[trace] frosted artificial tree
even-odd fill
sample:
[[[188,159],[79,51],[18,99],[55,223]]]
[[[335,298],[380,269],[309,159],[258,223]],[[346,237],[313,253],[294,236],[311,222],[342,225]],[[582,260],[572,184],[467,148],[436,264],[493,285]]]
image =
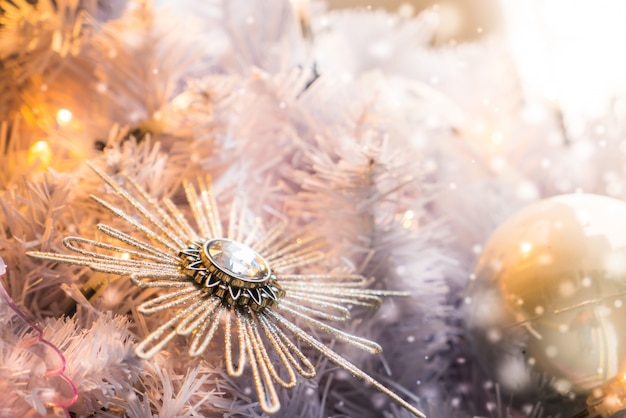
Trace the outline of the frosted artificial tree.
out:
[[[307,333],[430,417],[511,416],[556,416],[581,410],[584,398],[513,397],[511,403],[500,394],[500,382],[482,373],[465,330],[464,293],[482,242],[506,214],[541,197],[578,188],[621,195],[620,119],[606,114],[605,146],[585,155],[562,128],[557,111],[524,102],[513,62],[497,40],[434,48],[430,43],[437,25],[437,15],[429,10],[415,17],[370,10],[331,12],[315,2],[308,11],[284,1],[179,3],[9,0],[0,3],[0,192],[0,255],[7,267],[2,283],[6,290],[1,367],[5,381],[1,416],[212,416],[253,417],[273,408],[260,405],[254,377],[264,373],[244,362],[241,377],[230,376],[240,365],[225,356],[226,325],[213,327],[211,312],[187,319],[188,336],[172,334],[152,355],[136,356],[140,342],[180,312],[181,304],[143,315],[166,297],[161,287],[140,286],[154,269],[168,279],[181,274],[175,254],[144,247],[154,263],[173,262],[176,267],[165,272],[148,263],[136,277],[133,239],[159,246],[160,233],[175,226],[171,239],[182,245],[221,232],[251,246],[260,235],[276,232],[288,238],[282,246],[303,249],[285,262],[307,277],[307,289],[293,283],[274,290],[280,303],[283,290],[318,315],[350,314],[351,320],[338,326],[347,333],[380,343],[382,354],[372,355],[342,341],[351,338],[313,326],[301,317],[293,318]],[[354,378],[298,338],[288,339],[296,347],[281,352],[303,353],[317,372],[313,378],[296,377],[292,389],[277,388],[278,416],[408,417],[412,414],[375,389]],[[142,236],[132,222],[155,224],[132,200],[159,212],[155,203],[177,221]],[[202,330],[216,335],[198,357],[187,354]],[[225,280],[253,300],[258,286],[228,276]],[[252,325],[232,314],[245,324],[244,345],[252,346],[256,337]],[[241,303],[262,318],[268,302]],[[231,293],[212,307],[237,305],[238,296]],[[73,242],[78,256],[62,244],[65,236],[89,239]],[[280,351],[269,351],[267,364],[281,366]],[[197,185],[210,174],[212,187]],[[202,278],[189,282],[208,286],[212,281]],[[279,262],[283,253],[259,264]],[[140,198],[123,199],[123,189]],[[117,217],[114,207],[130,215]],[[111,251],[111,244],[130,251]],[[268,348],[273,342],[258,334]]]

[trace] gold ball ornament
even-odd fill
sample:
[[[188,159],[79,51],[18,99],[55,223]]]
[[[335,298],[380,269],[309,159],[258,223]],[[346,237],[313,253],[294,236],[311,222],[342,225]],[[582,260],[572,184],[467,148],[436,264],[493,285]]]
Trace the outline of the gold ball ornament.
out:
[[[537,376],[542,375],[556,391],[571,396],[586,395],[594,405],[600,403],[609,395],[617,395],[614,382],[623,380],[626,372],[626,203],[609,197],[589,194],[574,194],[553,197],[534,203],[510,217],[494,232],[484,246],[471,281],[465,301],[468,330],[480,359],[497,382],[508,391],[523,393],[537,388]],[[610,416],[615,410],[597,416]]]

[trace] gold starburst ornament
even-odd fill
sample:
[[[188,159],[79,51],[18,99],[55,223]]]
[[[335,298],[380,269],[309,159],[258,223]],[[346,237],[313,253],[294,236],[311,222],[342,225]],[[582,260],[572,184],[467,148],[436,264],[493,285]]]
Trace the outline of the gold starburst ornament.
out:
[[[78,255],[43,252],[28,252],[32,257],[90,267],[94,271],[127,276],[140,288],[163,288],[171,291],[138,305],[138,311],[146,315],[171,309],[174,315],[137,345],[135,351],[138,357],[148,359],[161,350],[177,335],[190,336],[189,355],[194,358],[205,351],[221,326],[223,331],[225,367],[231,377],[241,376],[246,366],[250,366],[261,410],[272,415],[281,409],[275,384],[288,389],[296,386],[297,374],[311,379],[316,373],[315,367],[295,342],[300,340],[357,378],[369,384],[418,417],[426,417],[422,412],[338,354],[297,324],[296,321],[371,353],[383,351],[377,343],[348,333],[332,326],[327,322],[344,322],[350,318],[349,306],[378,307],[381,296],[408,296],[403,292],[365,289],[369,281],[361,275],[301,274],[302,268],[324,259],[319,240],[311,233],[288,234],[285,220],[265,230],[259,221],[249,225],[246,205],[239,201],[233,202],[225,232],[218,211],[210,180],[198,179],[198,188],[191,183],[185,183],[185,191],[197,228],[193,227],[170,199],[157,201],[130,178],[125,176],[126,188],[92,165],[94,171],[123,199],[134,208],[139,216],[135,217],[97,196],[90,196],[99,204],[129,224],[141,238],[137,238],[111,226],[100,224],[96,228],[118,244],[77,237],[66,237],[63,244]]]

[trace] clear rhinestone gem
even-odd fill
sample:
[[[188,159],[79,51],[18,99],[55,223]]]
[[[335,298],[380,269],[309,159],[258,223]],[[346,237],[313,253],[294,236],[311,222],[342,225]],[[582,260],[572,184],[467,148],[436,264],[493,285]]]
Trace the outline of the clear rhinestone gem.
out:
[[[208,242],[205,247],[207,254],[216,267],[243,280],[251,282],[257,282],[262,281],[268,277],[269,269],[268,265],[262,257],[249,247],[238,242],[224,239],[216,239]]]

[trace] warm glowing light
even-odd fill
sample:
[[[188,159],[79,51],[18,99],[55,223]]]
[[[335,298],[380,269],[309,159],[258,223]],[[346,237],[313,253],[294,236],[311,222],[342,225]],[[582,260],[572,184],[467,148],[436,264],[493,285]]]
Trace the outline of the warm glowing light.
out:
[[[125,252],[120,255],[121,260],[122,259],[125,260],[129,260],[130,258],[130,253]]]
[[[491,141],[494,145],[498,145],[502,143],[504,140],[504,134],[500,131],[496,131],[492,133],[491,137]]]
[[[61,126],[64,126],[70,123],[73,117],[73,115],[71,111],[67,109],[62,108],[57,111],[56,119],[58,124]]]
[[[415,216],[414,212],[411,210],[407,210],[404,214],[402,220],[402,227],[406,229],[410,229],[412,227],[414,218]]]
[[[597,116],[605,113],[613,98],[626,92],[626,80],[623,76],[626,66],[626,56],[619,53],[622,41],[626,35],[626,27],[623,23],[623,18],[626,14],[626,2],[619,0],[501,0],[506,22],[507,36],[528,99],[554,101],[567,114],[574,116]]]
[[[37,165],[37,169],[41,170],[45,170],[50,165],[52,158],[52,152],[47,142],[42,140],[34,143],[29,149],[27,157],[27,164],[30,166]]]
[[[523,254],[528,254],[532,249],[532,244],[528,242],[522,242],[520,245],[520,249]]]
[[[460,5],[453,1],[442,1],[433,6],[433,10],[436,14],[438,18],[438,36],[443,39],[450,39],[458,37],[462,32],[465,21],[465,17]]]

